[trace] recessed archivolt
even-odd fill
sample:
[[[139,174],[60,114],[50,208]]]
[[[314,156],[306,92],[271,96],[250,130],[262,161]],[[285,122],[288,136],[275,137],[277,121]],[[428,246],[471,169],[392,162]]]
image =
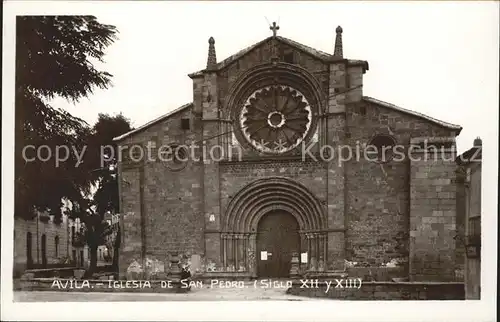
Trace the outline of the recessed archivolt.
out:
[[[273,210],[283,210],[288,212],[296,218],[299,224],[300,230],[317,230],[325,228],[324,211],[322,206],[315,196],[304,186],[299,183],[287,178],[279,177],[271,177],[257,180],[249,184],[237,193],[228,206],[224,219],[223,231],[246,232],[250,232],[255,231],[260,218],[267,213]]]

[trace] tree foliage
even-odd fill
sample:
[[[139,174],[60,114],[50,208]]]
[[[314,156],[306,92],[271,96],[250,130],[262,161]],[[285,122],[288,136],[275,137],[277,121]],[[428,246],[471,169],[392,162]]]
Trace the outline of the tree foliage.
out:
[[[116,168],[116,160],[112,159],[102,164],[102,147],[107,147],[106,153],[116,149],[113,138],[131,130],[130,121],[122,115],[99,114],[97,123],[93,127],[64,110],[54,108],[50,103],[55,97],[61,97],[71,102],[77,102],[93,93],[94,89],[106,89],[111,86],[112,75],[95,67],[94,63],[103,61],[106,48],[116,40],[117,31],[114,26],[99,23],[94,16],[23,16],[16,19],[16,90],[15,113],[16,117],[15,148],[15,215],[31,219],[35,214],[34,210],[52,212],[57,220],[61,218],[62,199],[68,200],[71,206],[67,214],[73,218],[79,218],[85,227],[83,239],[89,246],[91,254],[91,273],[95,269],[98,246],[104,243],[112,228],[103,219],[106,212],[118,212],[118,180],[112,168]],[[23,151],[29,145],[35,148],[45,145],[53,153],[60,147],[67,147],[71,150],[66,161],[57,164],[51,159],[42,162],[33,149]],[[84,155],[83,162],[79,163],[75,151]],[[97,189],[92,195],[92,187]]]
[[[89,175],[93,164],[84,162],[78,166],[75,153],[70,153],[68,160],[56,166],[53,159],[46,162],[36,159],[28,163],[23,155],[23,149],[29,145],[36,147],[47,145],[53,154],[57,146],[66,146],[80,152],[92,139],[92,128],[85,122],[66,111],[52,107],[49,102],[56,97],[62,97],[72,102],[76,102],[92,93],[96,88],[105,89],[111,86],[112,75],[95,67],[93,62],[103,61],[105,49],[115,41],[117,33],[115,26],[100,24],[94,16],[18,16],[16,23],[16,46],[15,149],[15,215],[31,219],[34,215],[33,210],[49,211],[60,219],[63,198],[75,203],[83,203],[82,195],[89,194],[91,185],[98,177]],[[26,151],[26,158],[37,157],[32,149]]]
[[[98,213],[103,214],[108,211],[114,213],[118,212],[119,201],[117,180],[116,173],[113,169],[117,168],[117,155],[118,157],[117,145],[112,139],[116,137],[132,130],[130,120],[125,117],[121,114],[115,116],[111,116],[107,114],[99,114],[98,119],[93,128],[93,134],[91,137],[89,156],[93,159],[88,163],[95,163],[97,158],[102,170],[96,173],[99,177],[97,189],[93,197],[93,203]],[[102,160],[106,161],[104,165]]]
[[[78,200],[70,213],[70,217],[78,217],[85,225],[84,238],[88,245],[90,250],[90,267],[87,274],[91,275],[95,270],[97,262],[97,250],[98,246],[106,244],[107,238],[117,226],[111,226],[106,222],[104,217],[107,212],[113,213],[117,213],[119,205],[118,182],[116,173],[117,161],[117,144],[113,142],[113,138],[132,130],[130,121],[121,114],[115,116],[111,116],[107,114],[99,114],[98,120],[92,129],[88,140],[89,144],[85,160],[94,170],[92,171],[97,188],[91,197]],[[117,253],[118,245],[114,245],[113,249],[115,253],[113,257],[115,269],[117,266]],[[119,242],[120,234],[116,232],[115,244]]]

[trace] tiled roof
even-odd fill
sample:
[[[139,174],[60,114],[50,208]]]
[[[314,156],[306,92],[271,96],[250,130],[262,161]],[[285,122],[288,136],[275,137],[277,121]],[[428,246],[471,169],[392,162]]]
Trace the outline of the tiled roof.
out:
[[[334,56],[327,53],[313,48],[299,43],[293,40],[284,37],[278,36],[277,37],[278,39],[287,44],[293,47],[295,47],[313,56],[321,59],[324,60],[332,59],[333,57]]]
[[[392,109],[403,113],[418,117],[426,120],[449,129],[457,130],[459,134],[462,129],[462,127],[458,125],[442,121],[431,117],[424,114],[403,108],[390,103],[386,102],[367,96],[363,96],[363,100],[372,103],[380,105],[384,107]],[[160,122],[175,114],[184,110],[192,107],[194,103],[188,103],[177,108],[147,123],[133,130],[114,138],[113,141],[120,141],[151,126]]]
[[[474,146],[460,155],[455,159],[456,163],[460,165],[464,165],[475,162],[481,162],[482,160],[482,146]]]
[[[153,120],[137,128],[119,136],[114,138],[113,141],[120,141],[128,137],[145,129],[166,119],[171,116],[188,108],[192,107],[193,103],[188,103],[177,108]]]
[[[462,129],[462,127],[458,125],[439,120],[421,113],[406,109],[387,102],[382,101],[368,96],[363,96],[363,100],[376,104],[380,105],[384,107],[399,111],[400,112],[418,117],[426,120],[446,128],[457,130],[459,134]]]

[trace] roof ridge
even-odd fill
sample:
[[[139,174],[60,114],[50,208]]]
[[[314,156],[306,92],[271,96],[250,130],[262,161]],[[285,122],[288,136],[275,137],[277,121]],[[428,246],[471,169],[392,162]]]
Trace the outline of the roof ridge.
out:
[[[286,37],[280,36],[276,36],[276,39],[305,52],[320,59],[326,60],[331,58],[334,56],[321,50],[308,46]],[[235,61],[263,43],[273,38],[273,36],[269,36],[259,41],[240,50],[234,54],[217,63],[214,68],[217,70],[221,70],[234,61]],[[207,69],[204,69],[188,74],[190,77],[200,75]]]
[[[118,141],[122,140],[131,135],[141,131],[167,118],[193,105],[193,102],[191,102],[178,107],[171,111],[157,118],[146,123],[139,127],[121,135],[117,137],[113,138],[113,141]]]
[[[329,58],[333,56],[333,55],[323,51],[307,45],[301,43],[289,38],[281,36],[277,36],[277,38],[286,41],[284,42],[289,42],[294,45],[297,46],[304,48],[302,49],[307,49],[307,51],[314,55],[317,54],[319,54],[327,57],[324,58]]]
[[[394,104],[383,101],[367,96],[363,96],[363,100],[364,100],[390,108],[404,113],[422,118],[444,127],[460,131],[458,132],[459,134],[462,129],[463,128],[459,125],[443,121],[427,115],[422,113],[411,110],[398,106]]]
[[[224,67],[229,63],[235,60],[236,57],[240,57],[251,51],[253,49],[266,41],[270,38],[272,38],[273,37],[268,37],[266,38],[246,47],[240,50],[234,54],[221,61],[217,64],[217,68],[220,69]]]

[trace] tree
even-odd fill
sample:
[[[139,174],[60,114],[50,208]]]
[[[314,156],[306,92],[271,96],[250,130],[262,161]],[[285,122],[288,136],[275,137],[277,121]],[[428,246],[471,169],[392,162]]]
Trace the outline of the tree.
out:
[[[117,213],[119,210],[119,205],[118,182],[116,173],[118,150],[113,138],[132,130],[129,120],[121,114],[114,116],[110,116],[106,114],[99,114],[98,119],[92,130],[92,134],[90,140],[88,159],[88,163],[96,166],[97,171],[95,172],[98,177],[97,184],[97,189],[93,195],[91,202],[85,202],[89,210],[81,217],[87,228],[85,237],[89,246],[90,254],[90,263],[89,274],[93,273],[96,267],[97,261],[97,249],[99,245],[105,244],[106,237],[113,233],[113,229],[119,228],[115,232],[113,263],[114,270],[118,270],[118,253],[120,238],[119,226],[110,226],[104,220],[104,216],[106,212]]]
[[[90,266],[86,273],[87,276],[91,276],[95,271],[97,264],[97,250],[98,246],[104,244],[105,238],[109,233],[109,227],[100,214],[95,211],[95,207],[93,205],[93,199],[83,197],[78,200],[75,200],[70,211],[68,211],[69,218],[79,218],[84,225],[83,230],[79,233],[83,235],[81,241],[88,245],[90,253]]]
[[[24,148],[32,144],[36,148],[46,145],[53,154],[57,146],[65,146],[81,151],[89,142],[92,132],[88,124],[66,111],[52,107],[49,101],[58,96],[74,102],[90,95],[96,88],[105,89],[111,86],[111,74],[96,69],[92,61],[103,62],[104,50],[115,41],[117,32],[114,26],[99,23],[94,16],[17,16],[16,24],[15,133],[15,216],[33,218],[35,211],[49,211],[60,221],[61,215],[62,198],[75,203],[81,202],[83,197],[89,194],[92,181],[96,180],[96,176],[90,175],[91,164],[78,164],[75,153],[70,153],[69,158],[58,166],[53,162],[44,162],[37,158],[33,148],[23,157]],[[26,161],[34,157],[35,162]]]
[[[108,211],[115,213],[118,212],[119,201],[118,188],[115,171],[117,164],[117,155],[118,157],[117,145],[112,139],[132,130],[130,120],[125,117],[121,114],[115,116],[99,113],[98,120],[94,126],[89,147],[89,156],[93,159],[88,163],[96,164],[97,169],[97,161],[102,169],[97,174],[99,177],[98,188],[93,197],[97,212],[103,214]],[[104,165],[102,161],[106,161]]]

